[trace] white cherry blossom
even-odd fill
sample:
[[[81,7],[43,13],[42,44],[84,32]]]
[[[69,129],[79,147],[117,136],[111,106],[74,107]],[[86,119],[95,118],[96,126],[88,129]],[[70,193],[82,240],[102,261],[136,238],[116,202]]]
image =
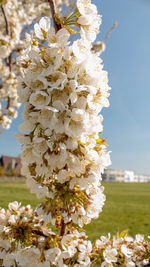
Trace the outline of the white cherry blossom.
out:
[[[34,26],[34,29],[36,37],[42,40],[45,39],[47,33],[50,27],[50,19],[48,17],[44,17],[40,19],[39,25],[37,22]]]

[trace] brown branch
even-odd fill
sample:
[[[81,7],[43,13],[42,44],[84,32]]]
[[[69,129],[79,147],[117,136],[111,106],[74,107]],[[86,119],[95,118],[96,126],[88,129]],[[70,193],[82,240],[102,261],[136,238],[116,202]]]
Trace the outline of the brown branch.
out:
[[[54,26],[56,33],[62,28],[61,25],[62,24],[57,23],[56,18],[56,8],[54,0],[48,0],[49,4],[50,4],[51,12],[52,17]]]
[[[6,26],[6,34],[9,35],[10,35],[10,30],[7,16],[5,10],[4,6],[2,5],[1,4],[1,9],[3,14]]]
[[[105,44],[107,40],[110,36],[113,30],[117,27],[118,23],[119,22],[114,22],[113,26],[110,28],[105,37],[103,41],[104,45]]]
[[[66,223],[65,225],[63,218],[61,221],[61,225],[60,236],[63,236],[65,233],[66,227]]]
[[[40,236],[46,237],[48,236],[44,234],[43,231],[35,229],[34,230],[33,228],[32,233],[34,233]]]

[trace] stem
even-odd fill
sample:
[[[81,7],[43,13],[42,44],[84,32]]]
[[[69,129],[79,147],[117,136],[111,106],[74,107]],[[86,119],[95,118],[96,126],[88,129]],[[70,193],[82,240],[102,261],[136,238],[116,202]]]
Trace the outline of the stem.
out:
[[[56,33],[61,29],[61,24],[57,23],[56,18],[56,8],[54,0],[48,0],[48,1],[50,5],[52,17],[54,26]]]
[[[1,4],[1,9],[3,14],[6,26],[6,34],[9,35],[10,35],[10,32],[8,20],[5,10],[4,6],[2,5]]]
[[[65,233],[66,227],[66,223],[65,225],[63,218],[61,221],[61,225],[60,236],[63,236]]]

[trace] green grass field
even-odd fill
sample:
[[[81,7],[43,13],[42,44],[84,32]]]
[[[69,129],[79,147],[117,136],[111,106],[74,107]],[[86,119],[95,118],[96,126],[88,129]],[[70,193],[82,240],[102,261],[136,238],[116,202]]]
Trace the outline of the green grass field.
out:
[[[121,183],[123,184],[115,183],[104,183],[106,198],[105,207],[104,205],[103,211],[100,215],[99,219],[95,220],[92,220],[92,223],[86,227],[87,233],[91,240],[95,240],[97,238],[101,235],[105,235],[109,232],[114,234],[118,231],[120,232],[127,229],[129,230],[129,234],[133,236],[137,233],[145,234],[146,235],[150,235],[150,183],[142,184],[129,184]],[[9,202],[17,200],[18,201],[25,205],[30,203],[34,208],[41,201],[36,199],[35,195],[29,193],[29,190],[24,182],[0,182],[0,206],[6,208]]]

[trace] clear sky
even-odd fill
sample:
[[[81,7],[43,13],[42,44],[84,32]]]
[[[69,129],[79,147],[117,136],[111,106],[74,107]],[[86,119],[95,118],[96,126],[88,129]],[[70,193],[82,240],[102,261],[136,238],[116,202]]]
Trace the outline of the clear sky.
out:
[[[102,41],[108,29],[113,25],[114,21],[118,21],[118,26],[107,41],[107,49],[103,55],[104,59],[104,68],[109,72],[109,84],[112,88],[110,98],[110,107],[103,110],[104,122],[104,132],[103,136],[107,137],[108,144],[111,151],[112,168],[125,169],[133,170],[138,173],[145,174],[150,174],[150,0],[97,0],[93,2],[97,4],[99,10],[103,17],[103,23],[101,27],[101,32],[98,39]],[[13,155],[17,155],[21,153],[20,146],[13,135],[18,132],[18,126],[21,122],[21,115],[13,122],[10,129],[4,132],[0,137],[0,154]]]

